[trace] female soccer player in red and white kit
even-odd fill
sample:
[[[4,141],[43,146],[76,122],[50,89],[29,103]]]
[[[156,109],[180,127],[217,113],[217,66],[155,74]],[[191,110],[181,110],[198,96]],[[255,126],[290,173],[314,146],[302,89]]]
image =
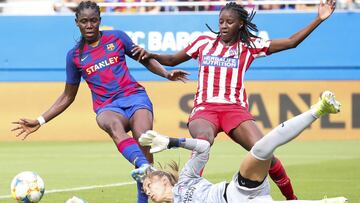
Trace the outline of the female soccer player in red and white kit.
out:
[[[257,31],[256,25],[251,22],[254,16],[254,12],[249,14],[242,6],[233,2],[227,3],[220,12],[219,19],[219,32],[215,32],[217,36],[202,35],[191,41],[185,49],[173,55],[161,55],[153,53],[143,52],[142,58],[154,58],[162,64],[169,66],[175,66],[192,58],[198,60],[199,64],[198,83],[197,92],[194,99],[194,107],[190,116],[188,125],[191,136],[197,138],[208,140],[212,145],[216,136],[220,132],[224,131],[228,136],[247,150],[251,149],[255,143],[263,137],[263,133],[258,128],[252,116],[248,110],[248,100],[244,84],[244,76],[246,71],[254,59],[274,53],[297,47],[312,31],[332,14],[335,8],[335,1],[327,0],[324,4],[321,0],[318,10],[318,14],[314,20],[308,25],[288,38],[284,39],[265,40],[254,35],[249,31]],[[274,157],[269,172],[270,176],[280,189],[283,194],[288,200],[297,199],[294,193],[289,179],[280,161]],[[144,51],[141,47],[137,47],[137,52]]]
[[[153,128],[153,112],[152,105],[143,86],[142,86],[131,76],[125,60],[125,55],[137,60],[153,73],[171,80],[185,80],[188,73],[180,70],[175,70],[171,72],[166,71],[155,59],[139,59],[139,53],[133,54],[132,51],[134,44],[126,33],[118,30],[104,31],[99,30],[101,20],[99,7],[95,2],[89,1],[82,1],[76,9],[76,23],[82,35],[81,40],[68,52],[66,62],[66,83],[64,91],[50,108],[37,119],[21,119],[14,123],[19,125],[12,130],[18,132],[17,136],[23,135],[24,139],[30,134],[38,130],[40,126],[59,115],[72,104],[76,96],[82,78],[87,82],[92,94],[93,104],[93,108],[96,114],[96,120],[100,128],[104,130],[113,140],[119,151],[128,161],[138,168],[153,162],[153,158],[147,147],[141,150],[135,140],[143,133]],[[138,202],[143,203],[147,202],[147,197],[141,190],[142,183],[138,183]],[[131,130],[134,138],[131,137],[126,133]]]

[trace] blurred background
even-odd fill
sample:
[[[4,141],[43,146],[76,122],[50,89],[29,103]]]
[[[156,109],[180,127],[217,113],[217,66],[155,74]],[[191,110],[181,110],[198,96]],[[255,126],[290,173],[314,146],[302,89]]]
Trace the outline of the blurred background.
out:
[[[360,23],[359,0],[339,0],[334,14],[324,22],[301,44],[297,48],[255,60],[245,77],[251,112],[255,117],[260,127],[266,132],[281,122],[309,108],[323,90],[329,89],[334,91],[343,104],[343,114],[324,118],[305,132],[303,138],[316,139],[360,139],[360,64],[358,48],[360,41]],[[80,1],[63,0],[59,1],[43,0],[32,1],[28,0],[0,0],[0,45],[0,113],[0,140],[16,140],[11,131],[11,122],[22,117],[35,118],[47,109],[63,91],[65,77],[65,59],[67,51],[73,47],[81,37],[74,21],[74,9]],[[101,29],[119,29],[125,31],[135,43],[152,52],[161,53],[174,53],[183,49],[190,39],[202,33],[209,32],[204,24],[208,24],[213,30],[218,30],[218,15],[221,8],[228,1],[142,1],[138,0],[114,1],[98,1],[102,11],[102,20]],[[167,81],[151,73],[137,62],[130,59],[127,62],[131,72],[147,89],[155,107],[155,129],[164,133],[182,136],[187,135],[186,122],[192,107],[192,100],[195,93],[198,67],[194,59],[175,67],[191,72],[190,81],[186,84]],[[318,0],[250,0],[238,1],[250,11],[254,9],[258,12],[253,20],[260,31],[255,34],[266,39],[289,37],[307,24],[316,17]],[[74,104],[63,114],[42,128],[31,139],[38,140],[108,140],[107,136],[98,128],[92,111],[90,91],[84,82]]]

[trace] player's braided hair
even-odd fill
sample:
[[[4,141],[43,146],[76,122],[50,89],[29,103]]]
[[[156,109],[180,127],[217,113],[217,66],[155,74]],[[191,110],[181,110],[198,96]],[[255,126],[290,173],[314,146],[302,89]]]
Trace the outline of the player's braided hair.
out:
[[[97,4],[96,2],[88,1],[82,1],[77,7],[75,11],[76,11],[75,14],[76,18],[78,18],[81,11],[85,9],[94,9],[98,14],[100,17],[100,8]]]
[[[161,177],[165,177],[164,176],[168,178],[172,186],[173,186],[178,182],[179,176],[179,164],[174,161],[170,162],[172,163],[165,164],[167,165],[164,168],[159,162],[159,170],[151,171],[153,170],[146,171],[146,177],[144,178],[151,178],[155,176]]]
[[[83,1],[76,7],[75,12],[76,19],[78,19],[79,16],[81,11],[85,9],[93,9],[97,12],[99,17],[100,17],[100,8],[97,4],[96,2],[90,1]],[[83,49],[85,45],[85,39],[82,35],[79,46],[80,51],[79,56],[81,59],[82,55]]]
[[[251,33],[251,31],[257,32],[258,30],[256,24],[255,24],[251,22],[253,19],[256,13],[253,9],[250,14],[245,10],[243,6],[234,2],[229,2],[221,9],[220,14],[225,10],[232,10],[236,12],[239,17],[239,19],[243,22],[243,26],[239,29],[239,36],[241,41],[249,46],[250,46],[254,43],[251,40],[251,38],[258,38],[257,36]],[[220,38],[220,32],[216,32],[211,29],[208,25],[206,25],[210,31],[218,35],[217,40]]]

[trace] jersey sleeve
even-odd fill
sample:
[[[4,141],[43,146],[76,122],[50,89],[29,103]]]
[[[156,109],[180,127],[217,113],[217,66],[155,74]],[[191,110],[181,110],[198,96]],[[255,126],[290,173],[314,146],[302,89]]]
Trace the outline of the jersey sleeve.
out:
[[[66,58],[66,83],[71,84],[76,84],[80,83],[81,79],[81,74],[79,70],[74,63],[73,58],[74,54],[73,50],[71,51],[69,51]]]
[[[130,56],[132,55],[131,51],[133,47],[134,44],[130,37],[124,32],[122,31],[118,31],[118,35],[124,46],[125,51],[126,55]]]
[[[254,38],[256,39],[252,39],[252,43],[250,44],[253,46],[249,48],[249,49],[251,53],[254,58],[264,57],[267,56],[267,53],[270,46],[271,41],[270,40],[266,40],[262,38]]]
[[[191,40],[190,40],[189,44],[185,47],[186,54],[195,59],[197,59],[199,55],[199,47],[203,44],[204,40],[204,36],[199,36],[195,38]]]
[[[185,165],[180,174],[180,179],[201,177],[200,176],[200,174],[202,170],[205,166],[209,158],[210,146],[209,142],[203,140],[187,138],[186,141],[184,148],[188,149],[193,150],[193,153],[191,158]]]

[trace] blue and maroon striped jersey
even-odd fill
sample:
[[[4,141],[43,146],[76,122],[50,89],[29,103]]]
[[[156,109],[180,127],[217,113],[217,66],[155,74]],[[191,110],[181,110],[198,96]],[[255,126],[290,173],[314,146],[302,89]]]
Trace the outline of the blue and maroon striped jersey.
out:
[[[99,43],[95,48],[87,44],[84,45],[82,53],[80,55],[80,42],[68,52],[66,66],[66,83],[71,84],[76,84],[80,83],[82,77],[87,83],[91,90],[94,110],[95,111],[117,99],[141,92],[146,90],[132,77],[126,64],[125,55],[131,56],[131,51],[133,43],[127,34],[122,31],[116,30],[112,30],[110,31],[101,31],[101,37]]]

